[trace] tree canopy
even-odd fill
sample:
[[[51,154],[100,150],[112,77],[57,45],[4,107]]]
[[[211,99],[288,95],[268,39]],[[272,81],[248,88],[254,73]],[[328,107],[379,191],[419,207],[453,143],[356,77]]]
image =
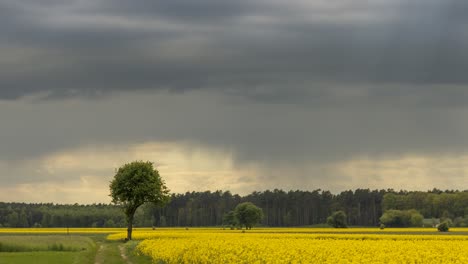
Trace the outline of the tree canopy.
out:
[[[263,217],[263,214],[262,209],[254,205],[253,203],[249,202],[245,202],[236,206],[234,213],[236,219],[241,227],[245,225],[246,229],[250,229],[261,221]]]
[[[423,227],[423,221],[424,217],[416,210],[412,209],[413,210],[387,210],[380,218],[381,223],[389,227],[410,227],[408,226],[417,227]]]
[[[242,196],[226,191],[215,191],[172,193],[170,202],[165,207],[155,206],[150,202],[139,207],[134,216],[134,225],[149,227],[154,226],[182,227],[201,226],[218,226],[229,223],[223,220],[223,216],[242,202],[251,202],[262,209],[264,216],[260,224],[267,226],[277,227],[314,225],[326,223],[326,218],[336,211],[341,210],[346,213],[348,226],[380,226],[380,217],[388,210],[406,210],[415,209],[425,218],[424,225],[431,226],[447,220],[451,221],[454,227],[468,227],[468,191],[434,190],[423,192],[357,189],[353,191],[349,190],[334,194],[325,190],[297,191],[269,190],[257,192]],[[92,204],[86,205],[74,204],[28,203],[0,202],[0,226],[9,227],[95,227],[126,227],[126,218],[120,206],[105,204]]]
[[[327,224],[332,226],[336,228],[346,228],[347,226],[347,220],[346,222],[347,217],[345,213],[344,212],[340,210],[335,212],[330,216],[327,219]]]
[[[170,200],[169,191],[165,185],[157,170],[153,166],[152,162],[135,161],[124,165],[118,169],[116,174],[110,184],[110,190],[113,203],[122,206],[126,217],[128,228],[127,239],[131,240],[134,214],[138,208],[145,203],[152,203],[159,206],[165,205]]]

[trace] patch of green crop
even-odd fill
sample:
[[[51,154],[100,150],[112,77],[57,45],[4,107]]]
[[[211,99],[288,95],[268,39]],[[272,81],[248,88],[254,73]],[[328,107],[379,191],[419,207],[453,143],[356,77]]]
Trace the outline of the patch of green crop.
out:
[[[0,236],[0,252],[22,252],[45,251],[81,251],[89,249],[94,243],[91,239],[87,237],[77,236]]]
[[[84,263],[78,260],[85,257],[80,255],[86,252],[81,253],[79,252],[63,252],[43,251],[38,252],[18,252],[10,253],[4,252],[0,253],[0,263],[5,264],[32,264],[30,263],[39,264],[67,264]]]

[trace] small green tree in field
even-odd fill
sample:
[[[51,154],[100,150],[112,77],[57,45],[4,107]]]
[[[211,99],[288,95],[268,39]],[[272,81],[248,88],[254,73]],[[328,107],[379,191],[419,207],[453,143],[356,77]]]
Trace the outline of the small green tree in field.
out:
[[[234,211],[230,211],[230,212],[224,214],[223,219],[223,224],[228,226],[232,229],[239,224]]]
[[[448,232],[449,230],[449,223],[447,222],[444,222],[440,223],[437,227],[438,231],[441,232]]]
[[[346,214],[342,211],[337,211],[327,218],[327,224],[336,228],[345,228],[347,227],[347,223],[346,218],[347,218]]]
[[[245,225],[246,229],[250,229],[255,225],[259,223],[263,217],[263,214],[262,209],[249,202],[243,202],[245,203],[238,204],[235,209],[234,212],[235,217],[241,227]]]
[[[120,167],[110,184],[110,190],[113,203],[122,206],[123,209],[126,216],[127,227],[127,239],[132,240],[132,232],[134,216],[137,209],[145,203],[153,203],[160,206],[164,205],[170,200],[169,192],[158,172],[153,166],[151,162],[136,161],[124,165]]]

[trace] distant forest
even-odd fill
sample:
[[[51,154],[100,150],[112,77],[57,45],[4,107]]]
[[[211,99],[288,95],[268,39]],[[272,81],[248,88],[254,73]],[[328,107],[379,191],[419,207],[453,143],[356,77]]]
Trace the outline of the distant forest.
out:
[[[223,225],[223,216],[241,202],[251,202],[263,209],[264,217],[261,224],[272,227],[307,226],[325,223],[327,217],[336,211],[341,210],[346,213],[348,224],[354,226],[379,226],[379,219],[387,209],[404,210],[414,209],[418,211],[426,218],[450,218],[455,223],[466,223],[468,219],[468,191],[439,190],[435,189],[427,192],[413,191],[406,191],[358,189],[354,191],[346,191],[336,194],[318,189],[311,191],[291,191],[287,192],[276,189],[272,191],[254,192],[245,196],[241,196],[225,191],[188,192],[184,194],[173,194],[170,203],[162,209],[149,204],[140,207],[135,216],[135,226],[177,227],[218,226]],[[0,227],[125,227],[124,215],[118,206],[105,204],[79,205],[64,205],[48,203],[35,204],[19,203],[6,203],[0,202]]]

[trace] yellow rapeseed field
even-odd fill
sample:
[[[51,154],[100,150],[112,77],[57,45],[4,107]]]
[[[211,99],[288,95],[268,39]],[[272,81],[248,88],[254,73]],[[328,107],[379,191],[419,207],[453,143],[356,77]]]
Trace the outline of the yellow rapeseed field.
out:
[[[449,233],[438,233],[435,228],[387,228],[383,230],[376,228],[350,228],[344,229],[322,228],[257,228],[245,231],[219,228],[158,228],[154,230],[150,228],[135,228],[133,238],[141,241],[137,248],[138,253],[147,255],[152,257],[155,263],[468,263],[468,228],[451,228]],[[68,232],[75,234],[89,234],[108,233],[108,240],[123,240],[126,236],[126,228],[57,228],[0,228],[0,234],[63,234]]]
[[[237,230],[207,229],[172,229],[142,230],[134,232],[134,238],[143,240],[136,249],[142,254],[151,256],[156,263],[308,263],[468,263],[468,240],[467,229],[458,229],[450,235],[437,233],[432,229],[389,229],[380,230],[376,228],[325,229],[307,228],[269,229],[265,228],[249,230],[244,232]],[[108,235],[108,239],[117,240],[125,237],[124,233]]]

